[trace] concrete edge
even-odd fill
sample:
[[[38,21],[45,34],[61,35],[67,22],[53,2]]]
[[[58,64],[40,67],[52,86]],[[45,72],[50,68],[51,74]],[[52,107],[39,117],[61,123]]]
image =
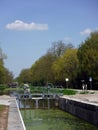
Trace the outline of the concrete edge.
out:
[[[72,97],[68,97],[60,96],[60,98],[66,99],[79,102],[88,104],[98,106],[98,103],[87,101],[77,98]]]
[[[26,129],[22,116],[18,106],[18,104],[16,100],[15,98],[15,100],[16,104],[20,118],[23,126],[23,129],[26,130]]]

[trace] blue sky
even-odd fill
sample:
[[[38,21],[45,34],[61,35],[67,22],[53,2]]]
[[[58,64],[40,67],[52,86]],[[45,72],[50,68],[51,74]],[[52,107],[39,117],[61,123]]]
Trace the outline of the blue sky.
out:
[[[33,63],[37,60],[43,55],[44,55],[51,46],[53,42],[61,40],[65,42],[66,44],[70,42],[71,43],[76,47],[77,47],[88,37],[91,32],[96,31],[98,30],[98,0],[0,0],[0,46],[5,54],[9,57],[5,60],[5,66],[11,71],[12,71],[15,77],[19,75],[19,74],[22,69],[31,67]]]

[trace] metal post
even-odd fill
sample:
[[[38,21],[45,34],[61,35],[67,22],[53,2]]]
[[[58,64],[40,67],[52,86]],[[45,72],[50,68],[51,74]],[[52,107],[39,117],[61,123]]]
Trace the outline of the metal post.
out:
[[[67,78],[65,79],[67,88],[68,90],[68,83],[69,79]]]

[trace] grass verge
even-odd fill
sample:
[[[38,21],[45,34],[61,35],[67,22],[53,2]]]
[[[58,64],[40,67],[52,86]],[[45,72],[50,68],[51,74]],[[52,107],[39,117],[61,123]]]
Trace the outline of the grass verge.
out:
[[[78,92],[77,91],[70,89],[66,89],[62,90],[63,94],[66,95],[74,95]]]

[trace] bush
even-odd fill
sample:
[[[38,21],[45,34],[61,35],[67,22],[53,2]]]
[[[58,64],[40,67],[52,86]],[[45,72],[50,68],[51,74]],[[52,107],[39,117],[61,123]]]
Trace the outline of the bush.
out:
[[[4,85],[0,85],[0,94],[4,94],[3,93],[6,88],[6,86]]]

